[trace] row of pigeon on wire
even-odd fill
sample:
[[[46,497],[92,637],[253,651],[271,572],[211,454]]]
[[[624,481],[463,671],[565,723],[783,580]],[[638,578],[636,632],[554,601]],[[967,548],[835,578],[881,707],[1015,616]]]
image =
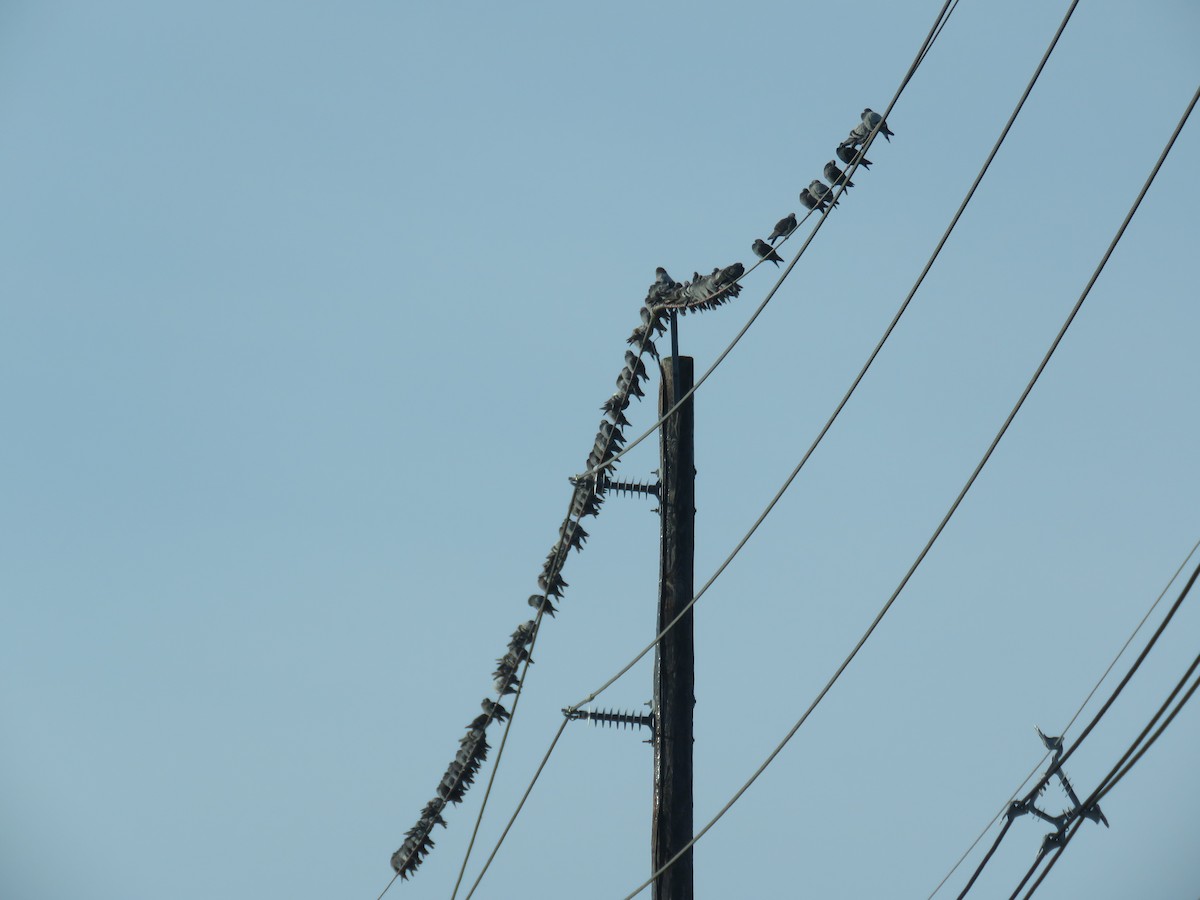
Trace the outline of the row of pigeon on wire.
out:
[[[871,162],[864,157],[859,147],[864,144],[878,125],[879,132],[889,141],[893,134],[880,114],[868,108],[861,113],[861,122],[852,129],[848,137],[837,145],[836,156],[849,169],[856,163],[865,170],[870,168]],[[816,178],[799,193],[799,200],[810,212],[817,211],[823,215],[831,206],[837,206],[840,201],[834,198],[837,188],[842,187],[846,190],[854,186],[846,171],[839,168],[835,160],[831,160],[824,165],[823,174],[829,185]],[[776,224],[767,241],[758,238],[753,242],[752,251],[760,258],[772,262],[778,267],[783,260],[774,247],[777,240],[786,239],[797,229],[798,223],[795,213],[791,213]]]
[[[715,308],[738,296],[742,288],[739,282],[746,269],[739,262],[682,283],[676,282],[660,266],[639,313],[640,322],[626,341],[636,349],[625,351],[625,363],[616,380],[616,390],[601,407],[605,414],[586,462],[586,473],[571,479],[573,487],[571,507],[536,579],[539,592],[528,597],[528,605],[535,610],[536,617],[518,625],[493,673],[493,686],[498,698],[485,697],[481,703],[482,713],[469,723],[459,750],[436,788],[436,796],[425,805],[415,826],[406,832],[404,843],[391,857],[392,869],[404,879],[414,872],[434,845],[431,833],[435,825],[447,826],[442,814],[447,804],[459,804],[475,779],[490,749],[485,732],[490,723],[509,719],[509,712],[502,704],[503,697],[519,692],[522,680],[519,669],[532,663],[530,652],[544,615],[553,616],[568,584],[561,576],[569,549],[580,551],[588,536],[579,520],[598,514],[604,500],[614,459],[626,442],[622,429],[630,424],[624,413],[633,399],[645,396],[642,384],[649,375],[641,356],[659,357],[654,340],[665,333],[671,309],[684,313]]]
[[[645,396],[642,384],[649,376],[642,356],[660,358],[654,341],[666,332],[672,310],[682,315],[716,308],[740,295],[745,267],[739,261],[703,276],[696,272],[690,280],[678,283],[660,266],[639,311],[639,323],[626,341],[633,349],[625,351],[625,364],[616,379],[616,391],[600,406],[604,414],[583,473],[570,479],[573,490],[569,511],[537,577],[538,592],[527,599],[536,616],[517,626],[493,672],[493,686],[497,699],[485,697],[481,704],[482,712],[469,723],[459,749],[436,788],[436,796],[425,805],[415,826],[406,832],[403,844],[391,857],[392,868],[403,880],[412,875],[433,847],[432,831],[435,825],[447,826],[442,814],[448,804],[459,804],[476,778],[490,749],[485,732],[491,723],[508,720],[510,713],[502,703],[505,696],[519,693],[544,616],[556,616],[554,601],[562,599],[568,584],[561,575],[570,549],[580,551],[588,536],[580,521],[585,517],[598,515],[609,487],[610,475],[626,442],[622,429],[630,424],[625,412],[633,399]],[[848,164],[870,165],[856,148],[867,141],[877,124],[886,137],[892,134],[880,117],[868,109],[863,112],[863,121],[838,148],[838,157]],[[794,214],[778,224],[772,242],[791,233],[797,225]],[[756,240],[755,253],[761,244],[777,257],[773,248]],[[829,187],[819,197],[826,201]]]

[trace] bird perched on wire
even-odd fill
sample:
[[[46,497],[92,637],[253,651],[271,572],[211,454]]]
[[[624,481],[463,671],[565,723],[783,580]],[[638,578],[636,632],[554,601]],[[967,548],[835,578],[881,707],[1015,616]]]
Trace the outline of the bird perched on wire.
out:
[[[777,266],[782,262],[782,258],[771,246],[761,239],[756,239],[751,247],[757,256],[772,262]]]
[[[822,214],[826,211],[827,205],[824,201],[820,201],[812,195],[808,188],[804,188],[799,195],[799,199],[802,204],[810,210],[819,210]]]
[[[878,126],[880,132],[885,138],[889,142],[894,133],[889,128],[881,115],[866,107],[862,113],[863,124],[867,126],[868,131],[874,129]]]
[[[858,153],[854,144],[845,142],[838,145],[836,153],[837,157],[844,163],[848,165],[853,164]],[[861,167],[868,170],[872,163],[865,158],[861,158],[857,161]]]
[[[795,213],[790,213],[788,216],[780,220],[776,224],[768,240],[773,246],[777,239],[789,236],[798,226]]]
[[[509,717],[509,712],[499,703],[485,697],[481,703],[481,706],[486,716],[490,716],[494,720],[500,722],[507,720]]]
[[[834,161],[830,160],[825,166],[823,170],[823,175],[835,188],[842,184],[848,189],[854,186],[854,183],[848,179],[846,173],[839,168]]]
[[[832,202],[836,206],[838,201],[833,201],[831,188],[815,178],[808,187],[811,196],[819,202]]]
[[[535,594],[529,597],[527,604],[536,610],[544,610],[546,614],[555,617],[556,609],[551,603],[545,595]]]
[[[860,122],[858,125],[854,126],[844,144],[852,147],[856,147],[865,142],[870,133],[870,127],[864,122]]]

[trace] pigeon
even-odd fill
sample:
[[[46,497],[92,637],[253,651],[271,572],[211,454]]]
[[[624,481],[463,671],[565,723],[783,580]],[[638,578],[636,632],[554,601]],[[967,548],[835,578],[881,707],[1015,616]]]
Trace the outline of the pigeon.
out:
[[[589,535],[578,523],[568,519],[564,524],[563,531],[568,547],[573,548],[578,552],[581,551],[583,543],[585,542]]]
[[[485,715],[490,716],[493,720],[501,722],[509,719],[509,713],[502,705],[485,697],[481,703],[481,707]]]
[[[655,280],[648,289],[647,298],[647,303],[662,303],[678,288],[678,284],[669,276],[664,268],[660,266],[656,270]]]
[[[1047,749],[1054,751],[1057,756],[1063,752],[1063,741],[1061,736],[1050,737],[1045,734],[1035,726],[1035,728],[1042,742]]]
[[[798,226],[795,213],[791,213],[787,216],[776,223],[775,227],[768,239],[772,246],[778,238],[789,236]]]
[[[850,146],[856,146],[865,142],[870,133],[871,129],[865,122],[861,122],[851,130],[848,138],[844,143]]]
[[[544,591],[546,595],[556,597],[561,599],[563,596],[563,589],[569,586],[558,572],[554,572],[548,565],[539,576],[537,580],[539,588]]]
[[[753,251],[760,257],[766,260],[773,262],[777,267],[782,260],[778,253],[768,244],[761,239],[756,239],[752,246]]]
[[[800,192],[799,199],[802,204],[810,210],[816,210],[825,211],[825,203],[817,200],[811,193],[807,187]]]
[[[623,392],[619,391],[615,393],[602,405],[601,409],[606,412],[612,414],[623,412],[630,404],[628,395]]]
[[[894,133],[889,128],[881,115],[868,108],[863,110],[862,117],[863,123],[870,129],[875,129],[877,125],[880,132],[885,138],[889,142]]]
[[[531,641],[536,628],[536,624],[534,620],[528,620],[520,625],[512,634],[512,641],[510,644],[518,643],[523,646]]]
[[[813,180],[807,188],[813,198],[819,203],[826,203],[832,200],[832,192],[829,187],[819,180]],[[833,205],[836,206],[838,201],[833,201]]]
[[[510,672],[499,676],[494,679],[493,686],[496,691],[499,695],[516,694],[518,677],[516,672]]]
[[[421,819],[430,822],[430,826],[437,824],[447,827],[446,823],[440,814],[444,806],[444,801],[438,798],[427,803],[422,812]]]
[[[853,164],[858,153],[854,145],[850,143],[844,142],[838,145],[836,153],[837,157],[844,163],[848,165]],[[859,165],[865,169],[869,169],[871,162],[864,157],[858,160]]]
[[[528,603],[532,608],[544,610],[544,612],[552,617],[555,617],[556,609],[544,595],[536,594],[529,597]]]
[[[625,351],[625,364],[632,369],[641,377],[647,377],[647,372],[644,362],[640,359],[640,355],[634,353],[632,350]]]
[[[845,172],[838,168],[835,162],[831,160],[825,166],[823,172],[825,178],[835,187],[842,183],[848,189],[854,186],[853,182],[848,179]]]

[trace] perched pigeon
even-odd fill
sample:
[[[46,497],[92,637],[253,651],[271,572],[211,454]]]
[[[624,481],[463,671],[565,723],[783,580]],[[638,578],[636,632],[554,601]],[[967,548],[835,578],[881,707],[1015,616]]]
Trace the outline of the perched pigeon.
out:
[[[493,686],[497,693],[501,695],[516,694],[518,677],[516,672],[511,672],[498,676],[494,679]]]
[[[657,267],[655,280],[649,287],[646,300],[647,304],[661,304],[669,301],[671,297],[677,290],[679,286],[667,273],[663,267]]]
[[[808,187],[809,192],[818,203],[825,202],[829,202],[833,200],[832,191],[829,187],[819,180],[813,180]],[[835,206],[838,201],[834,201]]]
[[[556,610],[546,597],[542,595],[536,594],[529,597],[528,604],[536,610],[539,609],[546,611],[544,612],[554,618]]]
[[[536,628],[536,624],[534,620],[528,620],[520,625],[512,634],[512,643],[519,643],[523,646],[532,640]]]
[[[1052,737],[1045,734],[1035,726],[1035,728],[1042,742],[1047,749],[1054,751],[1056,755],[1060,754],[1064,751],[1062,737],[1058,736]]]
[[[601,409],[608,413],[613,414],[624,411],[631,404],[627,394],[621,391],[617,391],[602,405]]]
[[[753,244],[752,248],[756,255],[774,263],[777,267],[782,260],[778,253],[768,244],[761,239],[756,239]]]
[[[817,200],[811,193],[807,187],[800,192],[799,199],[802,204],[810,210],[819,210],[824,213],[826,207],[824,202]]]
[[[853,164],[858,152],[853,144],[845,142],[838,145],[836,153],[837,157],[844,163],[848,165]],[[867,169],[871,166],[871,162],[865,158],[861,158],[858,162],[862,168]]]
[[[867,126],[868,130],[874,129],[878,126],[880,132],[885,138],[889,142],[894,133],[889,128],[881,115],[868,108],[863,110],[862,117],[863,123]]]
[[[639,354],[635,354],[632,350],[625,351],[625,364],[634,371],[640,377],[648,377],[646,367]]]
[[[509,718],[509,713],[502,705],[485,697],[481,703],[481,707],[485,715],[490,716],[493,720],[502,722]]]
[[[871,129],[865,122],[861,122],[851,130],[848,138],[844,143],[850,146],[856,146],[865,142],[870,133]]]
[[[854,186],[853,182],[847,179],[845,172],[838,168],[835,162],[831,160],[825,166],[823,172],[825,178],[836,188],[839,184],[843,184],[848,189]]]
[[[768,239],[772,246],[778,238],[789,236],[798,226],[795,213],[791,213],[787,216],[776,223],[775,227]]]

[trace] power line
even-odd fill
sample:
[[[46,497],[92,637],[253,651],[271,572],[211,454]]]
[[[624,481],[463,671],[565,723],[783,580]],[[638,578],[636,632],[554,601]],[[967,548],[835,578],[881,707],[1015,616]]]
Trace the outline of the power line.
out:
[[[1086,810],[1098,803],[1137,763],[1162,734],[1189,700],[1200,684],[1200,678],[1196,679],[1178,703],[1154,733],[1147,740],[1147,735],[1166,711],[1168,707],[1200,665],[1200,656],[1198,654],[1151,719],[1112,768],[1083,803],[1081,809]],[[1070,831],[1064,834],[1051,861],[1025,896],[1026,900],[1036,891],[1078,830],[1083,817],[1078,817]],[[1040,854],[1033,867],[1014,893],[1014,897],[1041,860]]]
[[[801,459],[762,513],[716,571],[695,596],[652,642],[642,649],[635,657],[599,688],[570,708],[577,709],[593,700],[625,674],[642,658],[655,647],[662,638],[692,607],[726,569],[778,503],[828,432],[866,375],[907,309],[982,181],[1040,75],[1078,1],[1074,0],[1071,6],[1018,103],[959,207],[917,279],[856,377]],[[913,572],[923,558],[923,554],[914,565]]]
[[[1110,673],[1181,573],[1200,545],[1198,540],[1177,568],[1096,682],[1065,726],[1057,732],[1061,736],[1065,736]],[[996,822],[1005,812],[1031,779],[1039,772],[1050,755],[1047,751],[967,848],[926,899],[931,900],[936,895]],[[959,900],[965,895],[998,845],[1011,822],[1009,819],[983,861],[959,896]]]
[[[682,396],[651,428],[613,455],[572,480],[576,484],[584,483],[586,479],[597,476],[622,458],[626,452],[650,435],[681,407],[700,385],[719,366],[749,329],[793,269],[825,221],[824,214],[795,256],[747,322],[716,360],[687,393]],[[886,109],[880,122],[868,134],[861,149],[855,154],[853,162],[848,166],[841,186],[832,194],[828,209],[831,209],[847,188],[846,182],[850,182],[850,177],[857,169],[879,130],[883,128],[886,121],[886,117],[891,111],[903,91],[928,53],[933,43],[944,28],[949,16],[957,5],[959,0],[947,0],[914,61]],[[702,590],[701,594],[711,585],[741,549],[787,488],[786,484],[767,510],[738,546],[730,557]],[[504,839],[524,804],[524,797],[506,827],[497,844],[467,897],[471,896],[482,878]],[[656,637],[655,642],[638,656],[638,660],[663,637],[699,598],[700,594],[694,597],[680,614]],[[548,759],[558,739],[557,733],[546,755],[528,787],[524,796],[528,797]],[[468,859],[483,815],[483,810],[481,809],[475,825],[475,831],[472,836],[471,843],[467,851]],[[464,859],[463,867],[460,871],[454,890],[456,896],[458,885],[461,881],[468,860]],[[600,690],[604,690],[627,670],[628,666]],[[484,806],[489,795],[492,781],[489,780],[488,790],[485,794]],[[839,413],[841,408],[849,398],[849,393],[853,393],[853,387],[839,407]],[[750,271],[767,260],[763,259],[751,266]],[[801,221],[805,221],[816,210],[811,210]],[[563,712],[568,712],[578,708],[579,703]],[[788,486],[798,473],[798,469],[788,481]],[[888,331],[888,335],[895,326],[894,321]],[[876,353],[872,355],[872,361],[878,352],[878,347]],[[507,726],[511,728],[511,717]],[[815,449],[815,443],[808,455]],[[492,780],[496,776],[493,769]],[[636,658],[629,667],[636,663]],[[783,238],[785,242],[790,235]],[[508,732],[506,727],[505,738]],[[598,690],[593,696],[598,695]],[[792,234],[797,233],[793,229]]]
[[[668,862],[624,899],[629,900],[650,884],[694,845],[737,801],[779,754],[832,687],[868,639],[934,544],[984,467],[1037,382],[1079,311],[1140,204],[1192,108],[1190,105],[1155,167],[1063,325],[1006,420],[946,514],[896,589],[858,642],[793,727],[748,780],[706,826]],[[1047,52],[1047,59],[1079,1],[1073,0]],[[1065,755],[1050,768],[1056,772],[1065,760]],[[1045,57],[1039,67],[1045,64]]]
[[[823,214],[797,253],[744,325],[706,371],[695,382],[652,426],[633,440],[609,462],[596,467],[576,477],[582,478],[597,475],[658,430],[663,423],[672,417],[722,363],[749,330],[787,278],[827,219]],[[880,123],[868,136],[853,163],[847,166],[845,182],[855,173],[877,133],[884,125],[892,110],[925,58],[958,4],[959,0],[946,0],[917,54],[884,112]],[[827,214],[848,188],[843,183],[831,197]],[[810,211],[801,221],[807,220],[815,211]],[[761,259],[749,271],[766,261]]]
[[[1015,807],[1024,807],[1031,803],[1055,774],[1061,771],[1065,762],[1085,740],[1108,711],[1145,660],[1186,598],[1200,573],[1200,565],[1198,565],[1161,622],[1127,672],[1081,734],[1062,755],[1058,757],[1020,802],[1015,804],[1011,800],[1005,809],[1011,810]],[[992,855],[1009,829],[1006,823],[988,853],[979,864],[957,899],[963,900],[990,860]],[[1033,871],[1032,868],[1018,888],[1018,892]],[[1084,809],[1090,808],[1091,802],[1080,805]],[[1038,862],[1043,858],[1039,855]]]

